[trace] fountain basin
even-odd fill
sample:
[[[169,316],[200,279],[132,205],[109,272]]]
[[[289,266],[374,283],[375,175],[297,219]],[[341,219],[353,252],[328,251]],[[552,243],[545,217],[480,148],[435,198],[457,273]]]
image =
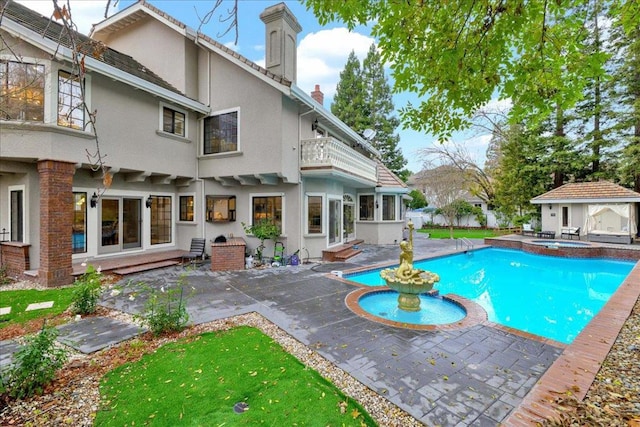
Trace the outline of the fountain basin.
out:
[[[458,304],[442,297],[436,297],[423,294],[416,295],[420,300],[420,309],[416,311],[408,311],[399,308],[397,302],[399,293],[393,290],[376,290],[363,295],[357,300],[360,308],[371,315],[376,317],[401,324],[422,325],[438,325],[458,322],[466,317],[466,310]]]

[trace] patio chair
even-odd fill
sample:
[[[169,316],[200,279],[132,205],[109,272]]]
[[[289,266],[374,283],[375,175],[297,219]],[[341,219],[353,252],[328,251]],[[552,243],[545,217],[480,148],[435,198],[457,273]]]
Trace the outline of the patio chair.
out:
[[[523,224],[522,227],[522,232],[521,232],[523,236],[528,235],[534,236],[535,231],[532,227],[531,224]]]
[[[570,228],[565,228],[561,229],[561,238],[565,238],[565,236],[571,240],[573,240],[574,236],[578,238],[579,241],[580,237],[580,227],[568,227]]]
[[[205,249],[206,239],[202,238],[193,238],[191,241],[190,251],[182,256],[182,265],[184,266],[187,259],[190,265],[196,264],[198,260],[205,260]]]

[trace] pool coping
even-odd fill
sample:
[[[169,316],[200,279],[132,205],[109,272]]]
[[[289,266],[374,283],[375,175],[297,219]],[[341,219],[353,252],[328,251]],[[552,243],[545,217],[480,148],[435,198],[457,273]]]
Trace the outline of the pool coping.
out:
[[[592,245],[585,248],[560,248],[568,251],[552,249],[550,253],[531,251],[542,255],[566,257],[595,258],[636,261],[635,266],[606,304],[569,345],[488,321],[485,317],[481,324],[506,331],[516,335],[562,348],[562,352],[523,399],[502,423],[509,426],[529,426],[536,425],[549,418],[558,419],[560,414],[555,409],[556,398],[569,392],[579,400],[583,400],[640,295],[640,251],[626,248],[611,248],[610,246]],[[501,239],[485,239],[487,244],[473,251],[493,247],[527,250],[521,240]],[[346,270],[346,274],[378,269],[396,265],[398,262],[387,262]],[[327,273],[327,276],[353,286],[366,289],[372,289],[331,273]],[[463,250],[445,252],[422,258],[420,260],[431,259],[468,252]],[[459,302],[467,309],[466,303],[471,301],[453,294],[447,294],[446,298],[459,297]],[[434,331],[452,329],[444,325],[430,325]],[[377,285],[376,290],[389,289]],[[575,255],[573,249],[579,249],[579,255]],[[546,250],[545,246],[529,245],[525,246],[536,246]],[[629,251],[635,255],[630,260]],[[371,319],[380,322],[381,318]],[[593,253],[586,253],[591,249]]]

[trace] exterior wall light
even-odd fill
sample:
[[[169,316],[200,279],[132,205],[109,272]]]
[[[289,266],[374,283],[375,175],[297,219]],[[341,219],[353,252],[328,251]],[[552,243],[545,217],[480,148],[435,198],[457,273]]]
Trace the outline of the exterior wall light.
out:
[[[95,208],[97,205],[98,199],[98,197],[95,191],[91,197],[90,202],[90,206],[91,208]]]
[[[153,199],[152,196],[150,196],[146,199],[145,204],[145,205],[148,209],[149,208],[152,206]]]

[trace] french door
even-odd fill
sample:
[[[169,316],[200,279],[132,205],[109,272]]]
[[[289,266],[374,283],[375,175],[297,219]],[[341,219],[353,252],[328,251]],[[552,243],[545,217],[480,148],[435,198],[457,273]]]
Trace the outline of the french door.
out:
[[[136,198],[102,197],[100,205],[100,221],[101,225],[99,241],[100,243],[100,253],[109,253],[122,251],[127,249],[138,248],[142,247],[142,198]]]
[[[333,244],[338,243],[342,241],[341,231],[342,215],[341,200],[331,199],[329,201],[329,244]]]

